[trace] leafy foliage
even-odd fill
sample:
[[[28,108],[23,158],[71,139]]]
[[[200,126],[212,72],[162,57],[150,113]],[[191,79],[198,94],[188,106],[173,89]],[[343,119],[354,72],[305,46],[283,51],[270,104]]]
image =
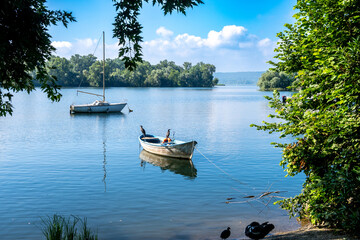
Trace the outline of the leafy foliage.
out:
[[[130,70],[134,70],[136,68],[137,62],[142,62],[142,50],[141,45],[142,39],[141,35],[142,31],[142,27],[138,20],[143,1],[141,0],[113,0],[117,13],[115,20],[114,27],[113,36],[119,39],[119,47],[120,45],[119,55],[125,63],[125,67]],[[185,15],[187,8],[192,8],[204,2],[200,0],[152,0],[152,5],[160,4],[165,15],[169,13],[170,15],[174,10]],[[149,2],[149,0],[145,0],[145,2]]]
[[[287,74],[284,72],[271,71],[267,71],[262,74],[257,83],[257,86],[259,86],[261,91],[280,90],[286,90],[291,87],[295,80],[295,78],[294,74]]]
[[[299,0],[295,8],[299,11],[294,16],[297,21],[293,24],[286,24],[287,30],[277,35],[281,40],[277,52],[278,63],[274,63],[276,71],[297,72],[297,87],[302,89],[284,104],[279,99],[279,93],[275,91],[273,97],[269,97],[270,105],[276,112],[269,117],[283,120],[283,122],[264,122],[263,126],[253,125],[262,130],[281,133],[281,137],[292,136],[296,139],[294,143],[274,143],[275,146],[283,149],[283,158],[280,165],[284,167],[288,175],[293,176],[302,172],[306,175],[302,193],[297,196],[278,202],[280,206],[289,211],[291,215],[310,219],[313,224],[322,224],[355,232],[360,224],[360,36],[360,0]]]
[[[216,85],[217,81],[213,76],[216,69],[214,65],[206,64],[201,62],[193,66],[191,63],[184,63],[184,67],[178,66],[173,62],[165,60],[156,65],[152,66],[149,62],[144,61],[138,64],[137,68],[131,71],[125,68],[124,63],[118,58],[116,59],[107,59],[105,62],[105,72],[106,86],[111,87],[116,87],[120,86],[127,87],[211,87]],[[75,55],[68,60],[54,55],[48,62],[48,72],[55,79],[57,79],[57,83],[62,86],[71,86],[69,87],[86,86],[97,87],[102,86],[102,62],[98,61],[93,55],[89,55],[85,56]],[[34,81],[36,85],[36,77]]]
[[[51,36],[47,32],[49,25],[56,25],[59,21],[66,27],[69,22],[76,21],[70,12],[62,11],[57,11],[49,10],[44,4],[46,0],[6,0],[1,2],[0,21],[0,116],[5,116],[7,113],[12,114],[12,109],[11,100],[13,96],[11,92],[16,92],[26,90],[29,94],[34,88],[34,86],[30,72],[36,69],[36,77],[39,81],[41,88],[52,101],[59,101],[61,95],[58,91],[60,87],[56,84],[56,80],[47,75],[45,67],[46,60],[51,57],[51,52],[56,49],[51,45]]]

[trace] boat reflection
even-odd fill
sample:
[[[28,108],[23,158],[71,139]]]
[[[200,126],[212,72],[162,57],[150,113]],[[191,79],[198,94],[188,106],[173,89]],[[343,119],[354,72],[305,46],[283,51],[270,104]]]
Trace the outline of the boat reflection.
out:
[[[180,174],[184,176],[189,179],[195,179],[197,176],[197,170],[194,166],[191,160],[186,160],[178,158],[174,158],[157,155],[150,153],[144,150],[142,150],[140,154],[141,164],[142,167],[145,168],[146,162],[159,167],[164,171],[168,170],[175,173],[176,174]]]

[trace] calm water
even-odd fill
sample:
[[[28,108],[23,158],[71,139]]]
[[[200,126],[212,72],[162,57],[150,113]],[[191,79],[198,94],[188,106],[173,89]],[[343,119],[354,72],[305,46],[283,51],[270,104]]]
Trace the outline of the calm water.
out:
[[[252,123],[260,123],[271,112],[263,95],[272,93],[259,92],[254,86],[238,87],[217,87],[212,89],[126,88],[107,89],[107,98],[113,102],[127,100],[133,112],[129,113],[126,107],[123,114],[69,115],[69,105],[73,103],[88,103],[96,99],[88,95],[76,95],[76,89],[63,89],[61,103],[51,103],[39,89],[30,95],[18,92],[13,99],[14,115],[0,119],[0,239],[43,239],[41,231],[41,217],[57,214],[87,217],[90,227],[97,231],[100,239],[218,239],[221,232],[229,225],[232,229],[232,239],[243,239],[245,226],[253,221],[269,221],[275,224],[275,231],[291,230],[298,227],[296,220],[289,220],[287,213],[272,203],[274,199],[265,198],[261,201],[253,201],[242,203],[226,204],[227,197],[239,202],[247,200],[244,196],[260,194],[265,191],[281,190],[280,196],[291,196],[300,193],[303,177],[287,178],[279,165],[281,150],[273,148],[269,143],[277,140],[277,136],[248,127]],[[164,135],[169,127],[175,131],[175,138],[182,140],[197,140],[199,151],[195,151],[192,165],[186,162],[172,161],[142,152],[137,139],[141,123],[149,134]],[[101,93],[101,89],[91,90]]]

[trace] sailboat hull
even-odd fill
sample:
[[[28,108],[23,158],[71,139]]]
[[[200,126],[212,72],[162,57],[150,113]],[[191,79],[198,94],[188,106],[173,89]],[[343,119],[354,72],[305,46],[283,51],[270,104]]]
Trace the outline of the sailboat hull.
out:
[[[93,104],[75,105],[71,105],[70,108],[70,112],[73,113],[104,113],[117,112],[121,112],[122,110],[126,105],[126,103],[108,103],[106,104],[97,104],[99,105]]]

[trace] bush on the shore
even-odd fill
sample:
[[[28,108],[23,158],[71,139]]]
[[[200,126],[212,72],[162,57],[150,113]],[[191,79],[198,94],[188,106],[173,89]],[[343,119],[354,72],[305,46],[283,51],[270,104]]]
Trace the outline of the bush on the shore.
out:
[[[360,6],[359,1],[327,0],[316,1],[298,0],[295,8],[297,12],[294,16],[297,21],[293,24],[286,24],[287,30],[278,34],[280,39],[276,57],[280,61],[273,63],[276,71],[297,72],[297,82],[295,86],[301,90],[283,103],[279,100],[279,93],[275,91],[273,97],[267,97],[270,101],[270,106],[275,109],[276,114],[271,114],[270,118],[277,118],[283,121],[265,122],[263,126],[255,125],[258,129],[281,133],[281,138],[288,136],[295,140],[291,143],[273,143],[276,147],[283,148],[283,158],[280,164],[290,177],[303,172],[306,177],[302,191],[298,196],[277,202],[283,208],[288,210],[291,215],[310,220],[313,225],[324,225],[334,228],[339,228],[354,233],[360,225],[360,49]]]

